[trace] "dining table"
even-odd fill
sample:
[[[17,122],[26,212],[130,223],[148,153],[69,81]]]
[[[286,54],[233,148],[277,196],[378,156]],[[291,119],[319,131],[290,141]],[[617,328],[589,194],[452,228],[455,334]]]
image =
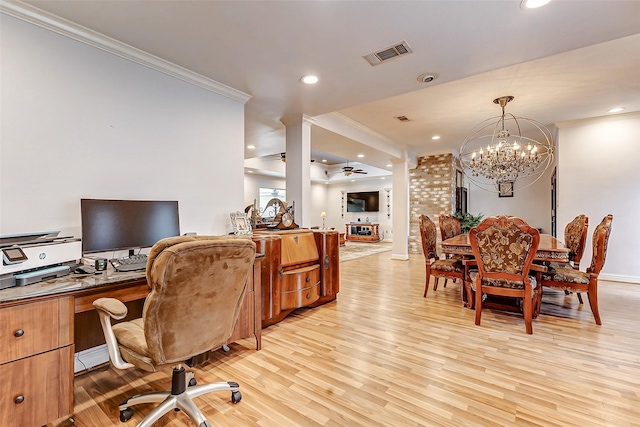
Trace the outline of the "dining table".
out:
[[[552,262],[569,263],[569,250],[562,241],[549,234],[540,234],[540,242],[534,260],[543,263]],[[455,254],[473,257],[473,253],[468,233],[464,233],[442,241],[442,251],[447,254]]]
[[[565,263],[569,263],[569,250],[563,242],[548,234],[540,234],[540,239],[534,260],[536,264],[548,265],[550,262]],[[447,254],[455,254],[462,255],[469,259],[474,257],[468,233],[464,233],[442,241],[442,251]],[[473,304],[468,290],[468,277],[465,281],[462,292],[462,302],[465,307],[472,308]],[[503,310],[516,311],[520,310],[519,306],[515,306],[506,304],[489,301],[490,305],[492,305]],[[465,277],[468,273],[468,267],[465,266]],[[534,319],[538,314],[537,309],[534,315]]]

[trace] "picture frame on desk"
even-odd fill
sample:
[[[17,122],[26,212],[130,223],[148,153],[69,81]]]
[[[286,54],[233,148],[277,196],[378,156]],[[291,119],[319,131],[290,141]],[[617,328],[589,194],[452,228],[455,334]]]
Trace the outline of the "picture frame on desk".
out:
[[[249,219],[245,213],[238,211],[230,213],[230,216],[233,229],[233,234],[238,235],[252,235],[252,228]]]

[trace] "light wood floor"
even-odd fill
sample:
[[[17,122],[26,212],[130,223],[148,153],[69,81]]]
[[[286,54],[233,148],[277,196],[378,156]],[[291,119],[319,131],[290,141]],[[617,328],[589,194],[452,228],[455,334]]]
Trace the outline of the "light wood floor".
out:
[[[534,335],[526,335],[522,316],[484,309],[481,326],[474,326],[474,312],[459,305],[459,284],[451,284],[423,298],[424,266],[423,256],[412,256],[409,262],[391,261],[389,252],[341,263],[341,290],[337,301],[315,309],[301,310],[278,324],[263,330],[263,349],[255,352],[253,339],[244,339],[205,365],[196,375],[200,383],[227,380],[239,382],[244,399],[235,406],[227,393],[211,394],[196,400],[214,426],[613,426],[640,426],[640,285],[602,282],[600,288],[600,309],[603,325],[595,325],[585,295],[585,306],[579,306],[576,296],[548,291],[545,296],[541,315],[533,322]],[[169,373],[147,374],[137,370],[119,371],[109,367],[78,376],[75,382],[75,426],[133,425],[151,409],[149,404],[136,407],[134,418],[126,424],[119,423],[117,404],[129,395],[154,389],[170,389]],[[158,426],[191,426],[187,416],[179,412],[166,415]],[[49,426],[70,426],[65,419]]]

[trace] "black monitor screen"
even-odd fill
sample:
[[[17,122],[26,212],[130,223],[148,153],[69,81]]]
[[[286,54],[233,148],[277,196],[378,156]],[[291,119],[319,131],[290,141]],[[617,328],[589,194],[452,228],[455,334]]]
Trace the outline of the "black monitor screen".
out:
[[[375,212],[379,211],[379,194],[378,190],[373,192],[359,192],[347,193],[347,212]]]
[[[109,200],[89,199],[81,199],[82,243],[83,253],[110,251],[140,248],[153,246],[157,241],[167,237],[180,235],[179,225],[178,202],[174,201]]]

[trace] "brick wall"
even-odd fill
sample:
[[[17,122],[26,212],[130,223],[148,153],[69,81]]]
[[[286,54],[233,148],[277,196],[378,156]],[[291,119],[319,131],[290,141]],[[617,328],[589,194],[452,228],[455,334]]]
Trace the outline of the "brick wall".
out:
[[[453,155],[449,153],[435,156],[418,157],[418,166],[410,171],[409,196],[409,213],[410,217],[409,232],[409,253],[422,254],[421,240],[419,229],[419,215],[423,214],[428,216],[438,226],[438,219],[440,215],[449,214],[453,212],[455,200],[455,172]],[[440,240],[440,233],[438,228],[438,240]]]

